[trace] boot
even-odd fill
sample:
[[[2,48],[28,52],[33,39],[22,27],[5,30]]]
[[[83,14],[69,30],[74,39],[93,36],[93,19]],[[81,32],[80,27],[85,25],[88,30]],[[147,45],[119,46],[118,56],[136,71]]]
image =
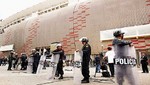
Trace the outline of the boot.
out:
[[[63,78],[62,74],[59,78],[59,79],[63,79]]]
[[[89,83],[89,80],[82,80],[81,83]]]

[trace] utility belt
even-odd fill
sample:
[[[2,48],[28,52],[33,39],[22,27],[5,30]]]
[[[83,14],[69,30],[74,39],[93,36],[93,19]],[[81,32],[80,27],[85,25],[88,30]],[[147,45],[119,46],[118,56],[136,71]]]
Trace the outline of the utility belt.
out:
[[[134,58],[123,58],[119,57],[121,58],[114,58],[114,64],[119,65],[136,65],[137,64],[137,60]]]

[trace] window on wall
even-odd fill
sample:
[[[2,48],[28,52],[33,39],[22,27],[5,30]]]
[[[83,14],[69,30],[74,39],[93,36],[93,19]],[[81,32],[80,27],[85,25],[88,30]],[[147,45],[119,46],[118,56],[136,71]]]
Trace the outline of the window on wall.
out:
[[[53,12],[55,9],[56,8],[52,8]]]
[[[38,13],[38,15],[41,15],[41,13]]]
[[[46,13],[47,13],[47,11],[43,11]]]
[[[19,21],[21,20],[17,21],[19,23],[22,21]]]
[[[4,33],[4,29],[0,29],[0,34]]]
[[[23,22],[25,19],[22,19]]]
[[[9,27],[9,25],[6,26]]]
[[[56,7],[56,9],[59,9],[59,7]]]
[[[38,10],[38,13],[36,14],[40,15],[53,11],[64,7],[68,6],[68,2],[63,2],[65,3],[62,3],[54,7],[48,8],[50,9],[42,10]],[[15,24],[19,23],[23,21],[29,16],[32,14],[27,14],[29,15],[25,15],[24,17],[16,18],[18,19],[11,22],[8,23],[10,24],[4,24],[6,25],[2,27],[6,28]]]
[[[59,6],[62,8],[65,6],[63,5]]]
[[[48,12],[51,12],[51,9],[49,9]]]
[[[16,24],[16,22],[13,23]]]

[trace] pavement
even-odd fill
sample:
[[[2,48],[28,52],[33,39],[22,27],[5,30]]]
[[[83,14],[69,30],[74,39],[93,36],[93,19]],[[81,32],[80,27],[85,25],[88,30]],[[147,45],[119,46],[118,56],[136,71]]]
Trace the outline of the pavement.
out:
[[[49,68],[45,69],[47,70],[42,70],[40,74],[35,74],[27,73],[27,71],[23,71],[17,70],[7,71],[7,66],[0,66],[0,85],[74,85],[73,82],[73,73],[74,75],[73,68],[71,67],[64,67],[64,78],[63,80],[59,80],[57,77],[55,80],[48,80],[48,74]],[[86,84],[81,84],[84,85],[117,85],[115,78],[116,77],[107,78],[101,77],[102,75],[101,73],[97,73],[97,75],[98,76],[94,77],[95,68],[93,67],[91,67],[90,70],[90,83]],[[135,75],[136,75],[138,83],[138,85],[150,85],[150,73],[141,73],[141,68],[136,68],[135,66],[136,71],[137,71]],[[125,79],[125,81],[124,85],[129,85],[127,81]]]

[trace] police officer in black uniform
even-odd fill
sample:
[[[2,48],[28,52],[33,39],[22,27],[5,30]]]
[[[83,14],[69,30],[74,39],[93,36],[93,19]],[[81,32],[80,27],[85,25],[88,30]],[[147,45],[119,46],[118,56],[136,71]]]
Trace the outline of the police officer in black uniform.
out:
[[[19,60],[18,54],[16,52],[15,55],[15,59],[14,57],[15,61],[13,65],[13,68],[16,69],[17,69],[16,66]]]
[[[6,70],[13,70],[11,69],[12,67],[12,62],[14,58],[14,52],[12,50],[8,58],[8,69]]]
[[[143,72],[141,73],[149,73],[148,67],[148,63],[147,60],[148,60],[146,55],[144,54],[146,53],[142,53],[141,60],[142,68]]]
[[[21,56],[21,63],[22,61],[21,65],[21,69],[19,70],[26,70],[27,68],[26,61],[27,63],[27,57],[25,53],[22,53]]]
[[[61,55],[60,56],[59,61],[57,65],[57,71],[56,69],[57,72],[58,77],[60,75],[59,79],[63,79],[63,73],[64,75],[63,66],[64,53],[64,49],[63,51],[62,46],[63,45],[59,44],[57,45],[57,49],[52,52],[54,55],[57,54]]]
[[[82,83],[89,83],[89,76],[90,78],[89,71],[89,66],[91,51],[91,46],[87,43],[89,42],[88,38],[84,37],[79,40],[81,41],[83,45],[82,50],[83,54],[82,63],[82,74],[84,78],[83,79],[81,82]]]
[[[39,53],[39,49],[37,47],[35,52],[33,52],[32,56],[33,54],[32,58],[33,56],[33,72],[31,73],[36,74],[39,62],[40,58],[41,57]]]

